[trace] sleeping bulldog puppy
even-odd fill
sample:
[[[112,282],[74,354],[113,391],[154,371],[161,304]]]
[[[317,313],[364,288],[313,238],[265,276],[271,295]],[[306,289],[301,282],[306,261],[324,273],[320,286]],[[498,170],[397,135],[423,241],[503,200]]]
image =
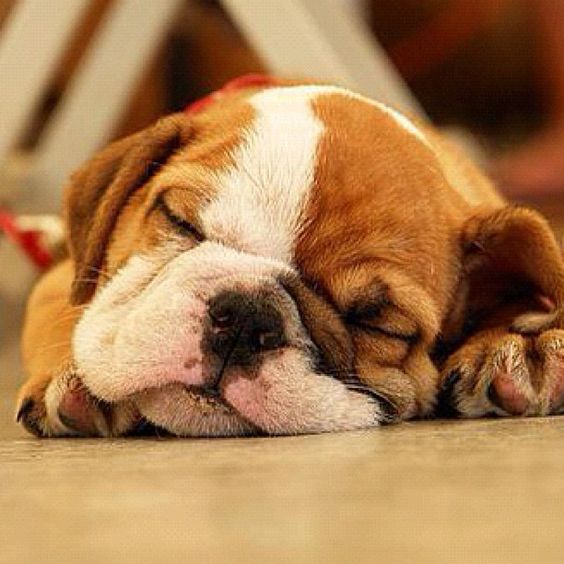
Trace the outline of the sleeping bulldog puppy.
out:
[[[135,432],[148,424],[180,436],[272,435],[327,432],[374,427],[381,423],[434,415],[438,407],[466,417],[555,414],[564,410],[564,269],[559,247],[545,220],[533,211],[507,205],[472,164],[428,125],[411,120],[393,109],[332,85],[278,84],[231,89],[194,111],[167,116],[150,128],[109,145],[70,177],[64,205],[69,256],[41,279],[30,298],[23,337],[23,354],[29,378],[20,391],[17,419],[37,436],[86,435],[116,436]]]

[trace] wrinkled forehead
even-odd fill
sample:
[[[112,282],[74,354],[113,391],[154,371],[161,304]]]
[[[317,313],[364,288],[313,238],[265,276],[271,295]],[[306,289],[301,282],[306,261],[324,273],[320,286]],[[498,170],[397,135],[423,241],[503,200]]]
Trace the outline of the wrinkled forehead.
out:
[[[404,116],[385,106],[339,88],[327,86],[293,86],[262,90],[230,107],[228,102],[209,114],[209,127],[217,127],[212,121],[227,120],[222,131],[232,139],[220,154],[224,157],[206,162],[206,174],[211,175],[210,196],[197,212],[199,223],[209,238],[246,252],[270,257],[289,263],[294,262],[297,241],[304,228],[313,230],[311,210],[312,203],[321,192],[331,193],[339,178],[326,178],[329,168],[333,177],[346,169],[353,171],[365,165],[375,145],[383,143],[391,135],[422,146],[427,143],[421,132]]]

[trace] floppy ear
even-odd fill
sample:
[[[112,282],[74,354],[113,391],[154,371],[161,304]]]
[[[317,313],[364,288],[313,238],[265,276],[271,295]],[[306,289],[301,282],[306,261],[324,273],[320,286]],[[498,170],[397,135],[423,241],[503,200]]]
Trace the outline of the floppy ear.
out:
[[[464,262],[470,281],[470,295],[483,304],[481,310],[493,306],[487,302],[522,290],[532,296],[536,295],[546,298],[551,305],[550,311],[522,314],[514,320],[511,330],[522,333],[535,333],[561,324],[564,319],[564,263],[561,250],[546,220],[535,211],[517,206],[507,206],[491,212],[479,213],[468,221],[463,231]]]
[[[77,305],[88,301],[94,293],[108,243],[121,210],[133,192],[147,182],[175,151],[186,142],[190,134],[184,114],[174,114],[161,120],[151,127],[110,145],[79,168],[71,177],[66,189],[64,205],[70,255],[75,264],[75,277],[71,293],[71,303]]]

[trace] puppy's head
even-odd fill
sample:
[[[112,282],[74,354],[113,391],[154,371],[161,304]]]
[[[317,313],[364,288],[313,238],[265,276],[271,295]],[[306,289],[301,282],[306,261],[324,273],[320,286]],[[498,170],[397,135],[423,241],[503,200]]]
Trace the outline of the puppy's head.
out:
[[[452,242],[448,229],[448,187],[426,138],[406,119],[390,110],[343,90],[322,86],[295,86],[231,95],[193,117],[176,113],[149,129],[110,146],[73,175],[67,195],[67,218],[71,254],[77,270],[71,299],[87,306],[75,332],[73,347],[78,373],[93,395],[115,405],[132,400],[145,418],[179,435],[225,435],[263,432],[277,434],[351,429],[374,426],[393,411],[403,417],[427,411],[433,399],[428,354],[455,282]]]

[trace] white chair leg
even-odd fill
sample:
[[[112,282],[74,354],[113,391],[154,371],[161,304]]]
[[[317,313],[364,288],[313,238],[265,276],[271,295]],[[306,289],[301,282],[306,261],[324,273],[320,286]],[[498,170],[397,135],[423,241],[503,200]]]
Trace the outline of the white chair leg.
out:
[[[19,0],[14,6],[0,33],[0,82],[0,159],[3,159],[18,141],[44,92],[72,32],[85,8],[89,4],[89,0],[59,0],[55,2],[43,0]]]
[[[62,186],[68,174],[110,138],[117,122],[124,112],[138,80],[164,36],[183,0],[115,0],[109,13],[94,37],[82,62],[55,113],[45,130],[38,146],[34,174],[45,194],[42,209],[53,210],[60,202]]]

